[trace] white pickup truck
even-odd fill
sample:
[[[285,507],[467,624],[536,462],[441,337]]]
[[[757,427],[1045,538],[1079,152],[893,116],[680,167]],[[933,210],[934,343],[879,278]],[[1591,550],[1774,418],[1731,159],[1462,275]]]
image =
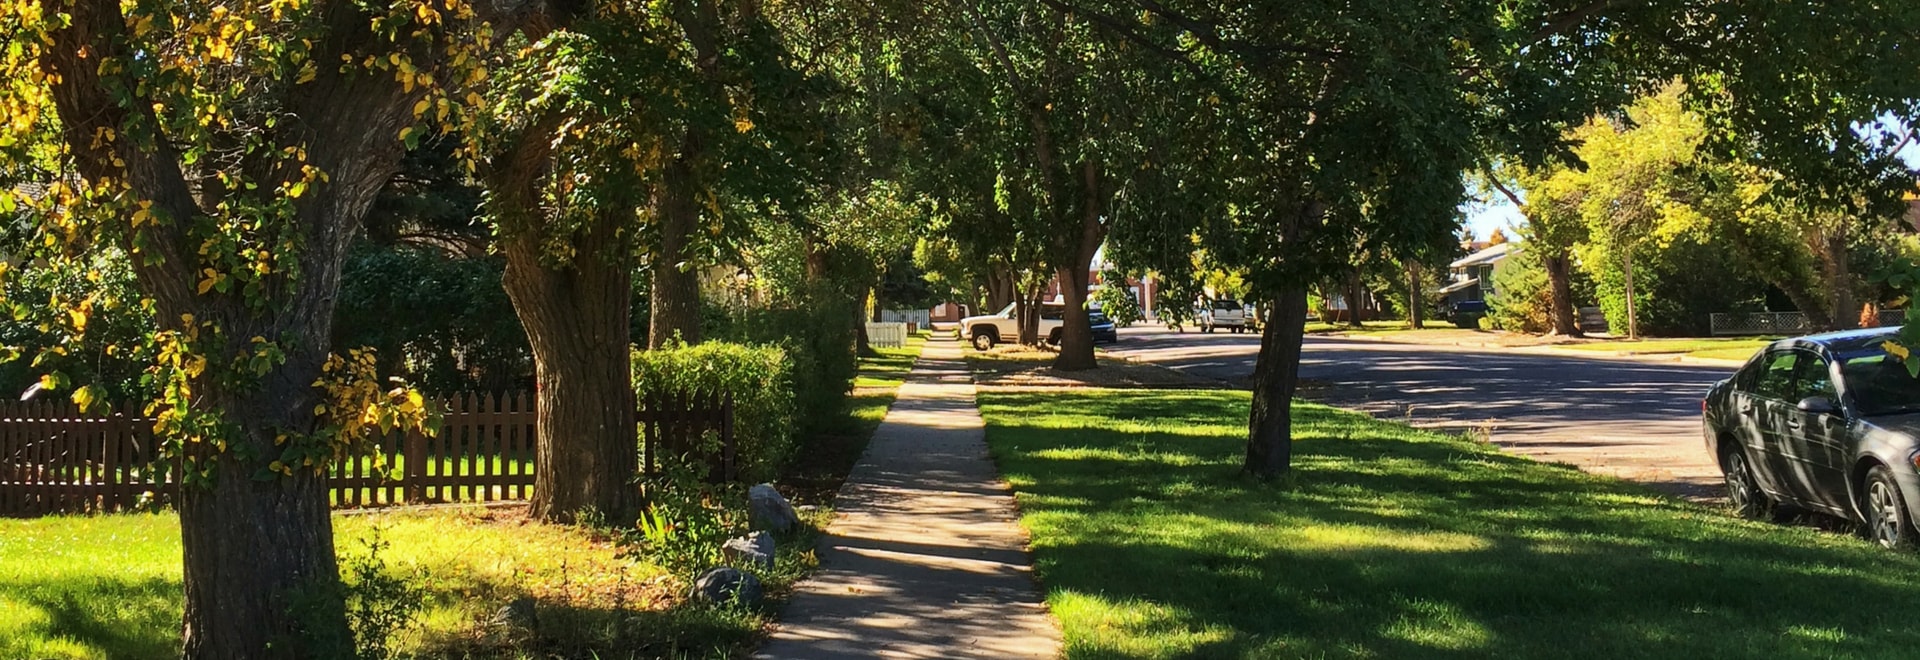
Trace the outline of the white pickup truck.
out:
[[[1247,328],[1244,306],[1238,300],[1226,299],[1218,299],[1196,311],[1197,324],[1203,332],[1210,333],[1216,328],[1225,328],[1235,333],[1243,333]]]
[[[960,337],[971,342],[976,349],[985,351],[1000,343],[1015,341],[1018,337],[1018,325],[1014,315],[1018,304],[1009,304],[997,313],[963,318],[960,322]],[[1039,336],[1044,337],[1050,342],[1058,343],[1064,316],[1064,306],[1057,304],[1042,304],[1038,332]]]

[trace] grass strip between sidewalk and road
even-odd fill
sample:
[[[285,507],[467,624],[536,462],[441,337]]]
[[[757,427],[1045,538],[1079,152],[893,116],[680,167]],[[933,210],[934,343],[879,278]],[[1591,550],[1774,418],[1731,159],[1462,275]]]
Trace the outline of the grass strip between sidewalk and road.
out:
[[[1684,354],[1690,357],[1716,359],[1743,360],[1772,342],[1774,338],[1689,338],[1685,339],[1660,339],[1629,341],[1601,341],[1563,345],[1559,348],[1569,350],[1637,355],[1653,355]]]
[[[1444,658],[1911,657],[1920,637],[1920,556],[1886,551],[1838,533],[1744,521],[1723,512],[1658,495],[1634,484],[1508,455],[1465,437],[1425,431],[1319,405],[1296,403],[1295,473],[1278,483],[1262,483],[1240,475],[1249,397],[1234,391],[1058,390],[1051,392],[982,392],[979,397],[994,458],[1016,493],[1049,606],[1064,625],[1068,658]]]

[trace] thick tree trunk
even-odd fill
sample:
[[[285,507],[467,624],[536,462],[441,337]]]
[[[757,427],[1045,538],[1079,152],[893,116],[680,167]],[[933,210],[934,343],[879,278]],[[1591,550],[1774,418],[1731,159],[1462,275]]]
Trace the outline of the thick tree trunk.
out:
[[[1361,273],[1357,266],[1347,274],[1345,297],[1347,298],[1348,324],[1354,328],[1363,328],[1364,292]]]
[[[1549,293],[1553,330],[1555,334],[1573,337],[1583,337],[1584,333],[1578,323],[1572,299],[1571,280],[1572,260],[1564,248],[1542,256],[1542,263],[1549,280]]]
[[[872,348],[866,329],[866,314],[865,309],[868,305],[868,298],[870,290],[863,289],[856,298],[852,317],[854,334],[856,338],[856,350],[858,355],[870,357],[876,356],[877,352]]]
[[[700,325],[701,308],[698,272],[689,261],[692,243],[698,231],[700,210],[696,197],[698,191],[687,153],[666,167],[654,194],[653,211],[659,234],[659,243],[652,259],[648,347],[657,349],[677,339],[690,344],[701,342]]]
[[[1268,305],[1271,310],[1269,321],[1264,327],[1254,375],[1245,471],[1261,479],[1274,479],[1290,470],[1291,450],[1291,404],[1296,392],[1308,297],[1305,286],[1294,285],[1285,289]]]
[[[1820,253],[1830,309],[1826,327],[1837,330],[1857,327],[1859,310],[1854,297],[1846,228],[1842,225],[1824,231],[1820,241]]]
[[[987,314],[996,313],[1014,303],[1019,296],[1016,278],[1005,266],[994,265],[990,269],[986,277],[987,291],[986,301],[988,309],[975,310],[974,314]]]
[[[504,284],[527,334],[534,354],[537,378],[536,463],[532,510],[536,518],[556,522],[574,522],[582,511],[590,509],[604,515],[606,521],[622,525],[635,519],[639,492],[630,484],[639,467],[629,337],[632,278],[618,248],[591,235],[580,240],[579,251],[568,266],[559,270],[542,264],[538,238],[529,234],[508,244]],[[593,232],[605,236],[618,218],[607,218]]]
[[[1425,301],[1422,292],[1423,288],[1421,282],[1419,263],[1409,261],[1407,265],[1408,287],[1408,319],[1411,328],[1416,329],[1424,328],[1424,307]]]
[[[1805,286],[1786,277],[1769,277],[1770,283],[1781,290],[1795,306],[1799,310],[1806,316],[1810,325],[1815,328],[1825,330],[1835,329],[1835,326],[1826,302]]]
[[[1069,371],[1092,369],[1097,367],[1089,318],[1086,306],[1089,274],[1087,266],[1059,268],[1057,274],[1062,284],[1065,307],[1059,349],[1053,367],[1058,370]]]
[[[206,459],[214,463],[211,486],[182,486],[178,504],[184,565],[184,657],[202,659],[346,657],[352,653],[352,641],[343,616],[325,478],[309,469],[296,469],[292,475],[256,480],[280,454],[274,439],[284,430],[313,428],[312,408],[321,401],[311,383],[319,377],[323,353],[302,350],[256,388],[228,391],[212,383],[201,384],[206,409],[218,411],[235,427],[227,451]],[[299,332],[276,338],[291,341]]]

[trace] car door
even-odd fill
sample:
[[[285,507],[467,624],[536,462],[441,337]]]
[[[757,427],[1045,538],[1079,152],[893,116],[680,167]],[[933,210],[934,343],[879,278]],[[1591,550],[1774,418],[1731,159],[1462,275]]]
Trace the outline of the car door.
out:
[[[1820,356],[1802,352],[1795,366],[1794,391],[1779,416],[1782,438],[1800,464],[1809,501],[1843,514],[1849,511],[1846,477],[1851,458],[1847,442],[1847,419],[1838,409],[1839,396],[1830,362]],[[1812,413],[1798,409],[1798,402],[1811,397],[1823,397],[1837,407],[1833,413]]]
[[[1803,497],[1804,490],[1794,476],[1798,462],[1794,453],[1783,440],[1779,418],[1786,398],[1792,394],[1796,367],[1802,354],[1790,349],[1770,353],[1764,357],[1758,371],[1748,383],[1733,395],[1734,411],[1739,420],[1740,436],[1747,447],[1756,478],[1763,490],[1777,497],[1797,500]]]

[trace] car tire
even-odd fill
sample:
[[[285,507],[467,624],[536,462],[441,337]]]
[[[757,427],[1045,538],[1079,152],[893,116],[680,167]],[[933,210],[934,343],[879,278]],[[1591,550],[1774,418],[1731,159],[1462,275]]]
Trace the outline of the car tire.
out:
[[[1055,329],[1047,336],[1046,343],[1053,346],[1059,346],[1062,339],[1062,331],[1058,329]]]
[[[1729,503],[1739,517],[1755,520],[1771,520],[1773,506],[1769,496],[1760,488],[1745,450],[1735,449],[1728,453],[1725,459],[1724,473]]]
[[[1868,539],[1886,548],[1893,549],[1911,549],[1915,544],[1916,533],[1900,488],[1891,471],[1883,465],[1876,465],[1867,474],[1861,486],[1861,511],[1865,524],[1862,530]]]
[[[983,351],[991,350],[997,342],[996,338],[992,333],[975,333],[972,339],[972,344],[976,350]]]

